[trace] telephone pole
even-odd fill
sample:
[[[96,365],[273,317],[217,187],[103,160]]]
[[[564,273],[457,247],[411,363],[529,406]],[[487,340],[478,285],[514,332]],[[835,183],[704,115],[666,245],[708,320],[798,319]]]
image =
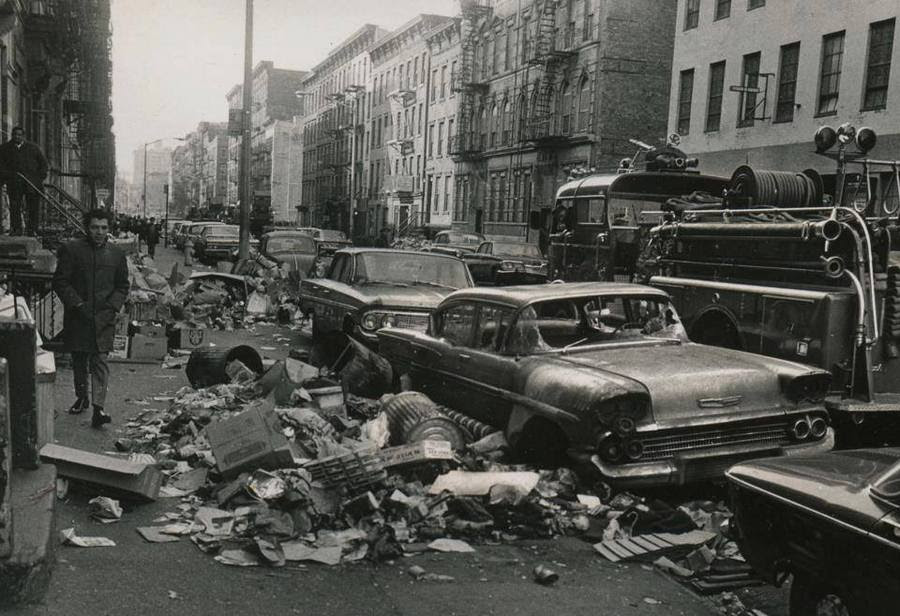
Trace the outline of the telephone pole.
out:
[[[249,236],[250,210],[253,198],[253,190],[251,172],[251,146],[252,80],[253,13],[253,0],[246,0],[244,74],[242,98],[242,115],[241,172],[241,189],[239,219],[240,228],[239,233],[239,248],[238,259],[245,259],[249,257]]]

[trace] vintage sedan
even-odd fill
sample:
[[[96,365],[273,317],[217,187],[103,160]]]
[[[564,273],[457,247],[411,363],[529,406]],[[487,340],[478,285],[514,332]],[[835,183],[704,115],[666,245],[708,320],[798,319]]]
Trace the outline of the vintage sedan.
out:
[[[316,227],[300,227],[295,230],[308,234],[315,239],[319,253],[325,257],[330,257],[338,250],[352,246],[352,242],[342,231],[329,229],[323,229]]]
[[[479,287],[450,294],[436,309],[428,332],[394,328],[378,331],[379,349],[400,375],[408,375],[413,387],[446,405],[506,431],[510,444],[523,455],[547,462],[574,462],[598,470],[605,480],[628,486],[677,484],[723,478],[724,470],[736,462],[756,457],[829,451],[835,439],[822,403],[830,378],[827,372],[799,364],[743,352],[690,343],[666,292],[640,285],[595,282],[502,287]]]
[[[232,254],[239,246],[239,229],[238,225],[216,224],[205,225],[194,243],[194,252],[201,263],[212,264],[220,260],[231,260]]]
[[[473,286],[466,265],[457,258],[445,255],[397,250],[369,248],[352,248],[336,252],[326,278],[306,279],[301,282],[301,307],[305,314],[312,314],[313,338],[332,331],[342,331],[372,347],[377,347],[376,331],[382,328],[401,327],[424,332],[428,326],[430,314],[442,299],[453,291]]]
[[[289,230],[279,230],[265,233],[260,240],[259,251],[262,256],[280,265],[292,279],[303,279],[315,273],[318,250],[315,240],[307,233]]]
[[[737,465],[728,471],[734,514],[732,525],[743,555],[756,571],[776,585],[782,585],[791,576],[790,616],[823,615],[848,616],[896,614],[900,603],[900,585],[896,579],[900,567],[900,447],[833,452],[817,456],[783,459],[767,459]]]
[[[485,239],[483,235],[479,233],[475,233],[445,230],[438,232],[435,236],[431,245],[424,248],[423,250],[442,253],[460,257],[474,252]]]
[[[547,261],[536,245],[524,242],[488,240],[481,243],[475,253],[462,255],[476,284],[512,285],[517,284],[537,284],[547,282],[548,276]]]

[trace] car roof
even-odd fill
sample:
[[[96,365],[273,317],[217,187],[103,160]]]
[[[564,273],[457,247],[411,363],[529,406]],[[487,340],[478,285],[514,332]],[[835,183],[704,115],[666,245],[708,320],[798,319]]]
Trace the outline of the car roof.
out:
[[[307,232],[295,230],[279,230],[275,231],[270,231],[265,233],[264,236],[269,237],[300,237],[310,239],[314,239]]]
[[[380,253],[393,254],[405,256],[416,255],[429,255],[437,257],[459,260],[454,256],[442,253],[421,251],[406,250],[385,248],[359,247],[347,247],[339,250],[334,254],[340,254],[344,253],[354,255],[368,253]]]
[[[572,283],[528,285],[497,287],[473,287],[456,291],[448,295],[443,302],[454,300],[468,300],[491,301],[508,304],[519,308],[536,301],[556,300],[579,297],[587,295],[640,295],[667,298],[668,294],[659,289],[639,284],[608,282],[572,282]]]

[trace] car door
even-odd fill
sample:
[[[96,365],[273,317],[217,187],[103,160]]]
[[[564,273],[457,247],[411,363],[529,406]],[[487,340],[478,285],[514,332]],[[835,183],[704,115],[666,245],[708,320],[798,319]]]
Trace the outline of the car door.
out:
[[[339,286],[342,281],[349,280],[351,269],[351,255],[341,254],[336,257],[332,263],[327,277],[319,279],[306,279],[301,282],[301,292],[306,313],[314,313],[318,329],[323,332],[341,328],[344,314],[343,305],[340,299]]]
[[[501,354],[500,350],[514,315],[514,309],[505,306],[484,302],[478,306],[473,336],[468,344],[453,346],[447,361],[452,363],[452,373],[456,375],[458,392],[462,402],[458,410],[484,422],[502,429],[507,423],[512,407],[509,396],[518,366],[515,356]]]
[[[435,401],[450,407],[463,410],[460,404],[465,404],[468,398],[467,393],[459,390],[463,383],[455,371],[459,361],[458,354],[471,340],[475,323],[476,303],[461,301],[452,303],[441,308],[434,316],[435,331],[426,344],[413,344],[413,382]]]

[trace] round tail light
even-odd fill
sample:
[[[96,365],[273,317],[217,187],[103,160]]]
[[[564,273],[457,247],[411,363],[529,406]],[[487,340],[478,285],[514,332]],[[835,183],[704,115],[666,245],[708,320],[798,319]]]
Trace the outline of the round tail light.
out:
[[[810,423],[805,419],[799,419],[794,422],[790,429],[792,437],[796,440],[804,440],[810,436]]]
[[[621,445],[616,439],[608,438],[599,444],[598,451],[599,455],[605,460],[609,462],[619,462],[623,457],[624,453]]]
[[[810,433],[813,439],[820,439],[824,437],[827,432],[827,423],[825,419],[820,417],[815,417],[810,423]]]

